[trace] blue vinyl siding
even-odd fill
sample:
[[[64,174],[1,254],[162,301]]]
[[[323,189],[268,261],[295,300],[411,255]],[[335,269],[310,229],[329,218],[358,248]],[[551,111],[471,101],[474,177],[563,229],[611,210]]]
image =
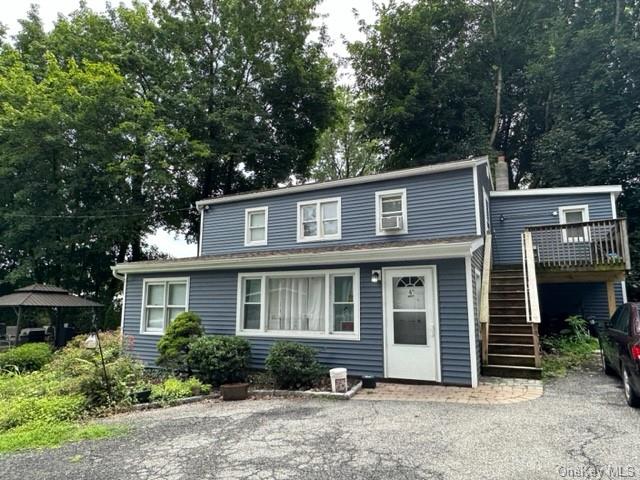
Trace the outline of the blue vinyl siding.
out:
[[[190,277],[189,309],[201,315],[207,334],[235,334],[236,320],[237,271],[199,271],[166,274],[128,275],[126,289],[124,332],[130,342],[132,354],[152,366],[157,356],[156,344],[159,337],[140,334],[140,325],[143,278]],[[399,262],[388,265],[377,264],[373,265],[366,264],[347,266],[342,265],[336,268],[360,268],[361,288],[360,341],[292,339],[317,348],[319,360],[328,367],[337,366],[347,367],[352,374],[370,374],[382,377],[384,373],[382,287],[370,282],[371,270],[387,266],[403,265]],[[440,321],[440,346],[443,383],[466,385],[471,385],[468,321],[466,297],[466,280],[464,259],[441,260],[410,263],[416,265],[437,265],[438,271]],[[252,362],[254,367],[262,368],[269,348],[276,339],[248,337],[252,345]]]
[[[201,254],[206,255],[244,251],[268,250],[288,248],[301,248],[398,240],[432,239],[475,234],[475,208],[473,184],[473,168],[389,180],[296,193],[291,193],[267,198],[240,200],[229,203],[213,204],[204,213]],[[341,197],[342,223],[341,240],[297,243],[297,202],[330,198]],[[401,235],[376,236],[375,201],[375,191],[406,188],[408,209],[408,233]],[[245,208],[268,206],[268,246],[244,247]]]
[[[581,194],[510,197],[491,197],[491,211],[493,238],[493,255],[495,264],[518,264],[522,263],[521,234],[526,226],[553,224],[559,224],[559,215],[554,215],[554,212],[558,213],[558,208],[563,206],[582,205],[589,205],[589,220],[610,219],[614,217],[611,206],[611,197],[609,193]],[[505,221],[499,221],[502,215]]]

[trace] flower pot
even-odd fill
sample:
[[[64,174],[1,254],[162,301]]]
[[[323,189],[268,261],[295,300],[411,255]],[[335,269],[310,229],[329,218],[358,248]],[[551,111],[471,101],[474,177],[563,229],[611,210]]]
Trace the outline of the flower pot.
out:
[[[150,399],[151,391],[150,389],[146,389],[148,390],[143,390],[135,392],[134,394],[136,401],[136,403],[148,403]]]
[[[232,384],[223,384],[221,387],[221,391],[222,397],[224,401],[230,401],[243,400],[248,397],[248,383],[236,383]]]

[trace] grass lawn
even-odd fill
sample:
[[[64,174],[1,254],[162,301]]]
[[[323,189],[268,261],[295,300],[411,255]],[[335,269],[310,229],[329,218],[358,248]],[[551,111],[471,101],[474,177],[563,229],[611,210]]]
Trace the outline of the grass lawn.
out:
[[[51,423],[39,421],[25,424],[7,431],[0,433],[0,453],[6,453],[25,449],[57,447],[64,443],[73,442],[83,440],[102,439],[125,434],[127,430],[125,426],[104,425],[93,423],[88,424],[72,422],[63,422]]]

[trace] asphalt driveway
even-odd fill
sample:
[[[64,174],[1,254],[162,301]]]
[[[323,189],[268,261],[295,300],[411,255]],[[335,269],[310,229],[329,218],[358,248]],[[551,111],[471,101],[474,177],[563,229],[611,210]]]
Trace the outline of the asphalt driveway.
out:
[[[68,445],[58,449],[0,456],[0,478],[4,480],[100,479],[269,479],[273,478],[326,479],[548,479],[571,478],[640,478],[640,411],[626,407],[619,382],[593,369],[571,375],[546,385],[544,397],[531,401],[507,405],[472,405],[441,403],[378,401],[259,400],[225,404],[212,402],[123,415],[109,420],[129,424],[132,432],[126,437]]]

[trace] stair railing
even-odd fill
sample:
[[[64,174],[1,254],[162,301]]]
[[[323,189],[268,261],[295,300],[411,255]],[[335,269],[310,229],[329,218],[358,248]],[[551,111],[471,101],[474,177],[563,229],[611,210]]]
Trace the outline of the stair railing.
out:
[[[538,330],[538,326],[541,320],[539,304],[538,288],[532,235],[530,231],[524,231],[521,236],[522,248],[523,270],[526,313],[526,321],[532,325],[532,331],[534,339],[535,364],[536,368],[541,366],[541,360]]]
[[[485,366],[488,364],[489,323],[490,321],[490,298],[491,278],[492,256],[492,235],[488,234],[485,236],[482,281],[479,318],[481,330],[482,362]]]

